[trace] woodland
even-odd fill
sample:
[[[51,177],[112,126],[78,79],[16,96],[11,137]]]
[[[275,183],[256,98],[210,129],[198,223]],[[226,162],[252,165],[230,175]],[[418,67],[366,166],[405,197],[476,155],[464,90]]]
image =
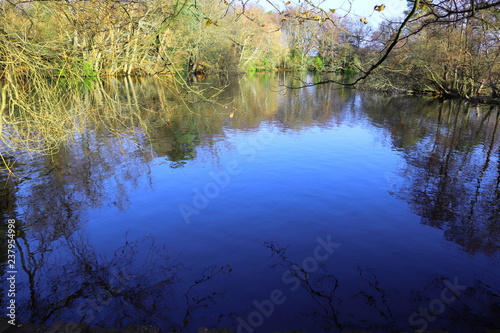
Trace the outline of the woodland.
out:
[[[270,0],[264,6],[241,0],[149,0],[143,1],[91,0],[87,1],[33,0],[1,0],[0,5],[0,79],[2,83],[1,110],[16,102],[26,83],[36,86],[61,77],[83,78],[116,75],[170,75],[177,80],[188,81],[189,75],[225,74],[283,70],[340,73],[344,78],[342,83],[353,86],[363,85],[373,89],[399,91],[431,91],[441,95],[471,98],[482,96],[498,97],[500,72],[500,0],[416,0],[407,2],[407,10],[398,18],[385,18],[378,24],[372,24],[373,16],[383,15],[387,5],[377,4],[369,17],[361,17],[308,0],[295,3]]]

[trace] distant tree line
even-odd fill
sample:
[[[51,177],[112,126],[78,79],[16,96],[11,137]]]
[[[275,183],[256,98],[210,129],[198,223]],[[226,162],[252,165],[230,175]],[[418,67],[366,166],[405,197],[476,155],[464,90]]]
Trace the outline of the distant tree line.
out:
[[[386,20],[376,27],[370,25],[371,17],[340,16],[336,8],[324,8],[308,0],[297,4],[268,0],[274,10],[270,11],[241,0],[161,0],[129,1],[99,0],[80,1],[0,0],[0,79],[7,84],[19,84],[23,79],[43,76],[84,77],[111,75],[144,75],[167,74],[186,77],[193,74],[227,73],[284,70],[305,70],[340,73],[352,79],[346,84],[355,85],[361,82],[370,88],[390,90],[433,91],[439,94],[469,98],[487,94],[495,98],[500,94],[498,83],[500,76],[500,0],[411,0],[403,17],[394,21]],[[16,91],[5,87],[1,106],[5,107],[8,96],[14,96]],[[386,6],[378,3],[373,9],[373,15],[380,15]]]

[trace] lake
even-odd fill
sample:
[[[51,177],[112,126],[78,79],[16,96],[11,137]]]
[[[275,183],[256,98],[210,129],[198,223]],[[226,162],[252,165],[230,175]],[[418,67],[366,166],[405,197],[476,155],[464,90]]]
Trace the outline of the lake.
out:
[[[86,115],[60,120],[61,127],[70,122],[77,130],[57,142],[49,155],[3,147],[20,162],[11,177],[3,178],[2,211],[5,220],[16,219],[16,314],[21,321],[49,325],[57,321],[80,322],[99,327],[158,326],[165,332],[196,332],[200,327],[232,328],[234,332],[270,332],[300,330],[310,332],[339,332],[345,329],[390,332],[443,329],[452,332],[482,332],[486,329],[500,329],[500,112],[488,106],[473,106],[461,101],[419,96],[393,96],[326,85],[297,89],[285,88],[297,81],[294,74],[281,73],[230,78],[221,82],[209,78],[192,83],[197,90],[188,92],[161,79],[108,79],[88,85],[81,93]],[[49,142],[48,131],[34,130],[24,137],[40,135],[37,142]],[[3,255],[3,274],[8,276],[7,257]],[[215,83],[228,86],[220,91],[209,87]],[[4,283],[2,294],[7,295],[8,284]]]

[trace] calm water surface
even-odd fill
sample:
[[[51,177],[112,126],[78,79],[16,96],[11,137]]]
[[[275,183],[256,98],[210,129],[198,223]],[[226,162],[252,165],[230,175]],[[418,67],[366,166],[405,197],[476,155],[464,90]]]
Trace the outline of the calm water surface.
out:
[[[236,80],[213,103],[191,102],[189,111],[182,108],[164,86],[154,81],[110,81],[104,85],[120,102],[119,111],[101,110],[107,125],[91,124],[55,155],[29,158],[22,152],[15,153],[26,161],[3,191],[3,217],[16,219],[21,231],[18,236],[17,311],[22,321],[49,324],[59,320],[82,322],[101,327],[158,326],[165,331],[194,332],[201,327],[231,328],[236,332],[266,332],[300,330],[311,332],[336,332],[355,329],[382,332],[447,329],[451,332],[477,332],[500,327],[500,275],[499,246],[500,224],[500,121],[498,112],[488,107],[473,107],[457,101],[440,101],[426,97],[390,96],[326,86],[289,91],[279,85],[291,81],[279,75],[247,77]]]

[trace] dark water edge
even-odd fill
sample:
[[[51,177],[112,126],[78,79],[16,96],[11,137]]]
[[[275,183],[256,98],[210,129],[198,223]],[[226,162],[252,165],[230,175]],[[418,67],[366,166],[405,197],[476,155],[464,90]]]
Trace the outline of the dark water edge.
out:
[[[4,220],[16,219],[18,314],[22,321],[49,325],[60,320],[86,323],[99,327],[157,326],[166,331],[193,332],[199,327],[227,327],[239,331],[272,332],[298,329],[310,332],[334,332],[345,330],[388,332],[420,329],[477,332],[500,328],[499,267],[500,139],[498,110],[484,106],[472,106],[457,100],[440,101],[420,96],[391,96],[326,86],[289,91],[282,87],[294,79],[284,73],[240,78],[218,96],[218,103],[204,103],[193,98],[189,110],[180,107],[176,96],[154,81],[112,80],[102,86],[117,99],[113,110],[105,108],[91,90],[86,100],[98,110],[106,123],[90,122],[57,152],[49,156],[15,153],[21,163],[2,194]]]

